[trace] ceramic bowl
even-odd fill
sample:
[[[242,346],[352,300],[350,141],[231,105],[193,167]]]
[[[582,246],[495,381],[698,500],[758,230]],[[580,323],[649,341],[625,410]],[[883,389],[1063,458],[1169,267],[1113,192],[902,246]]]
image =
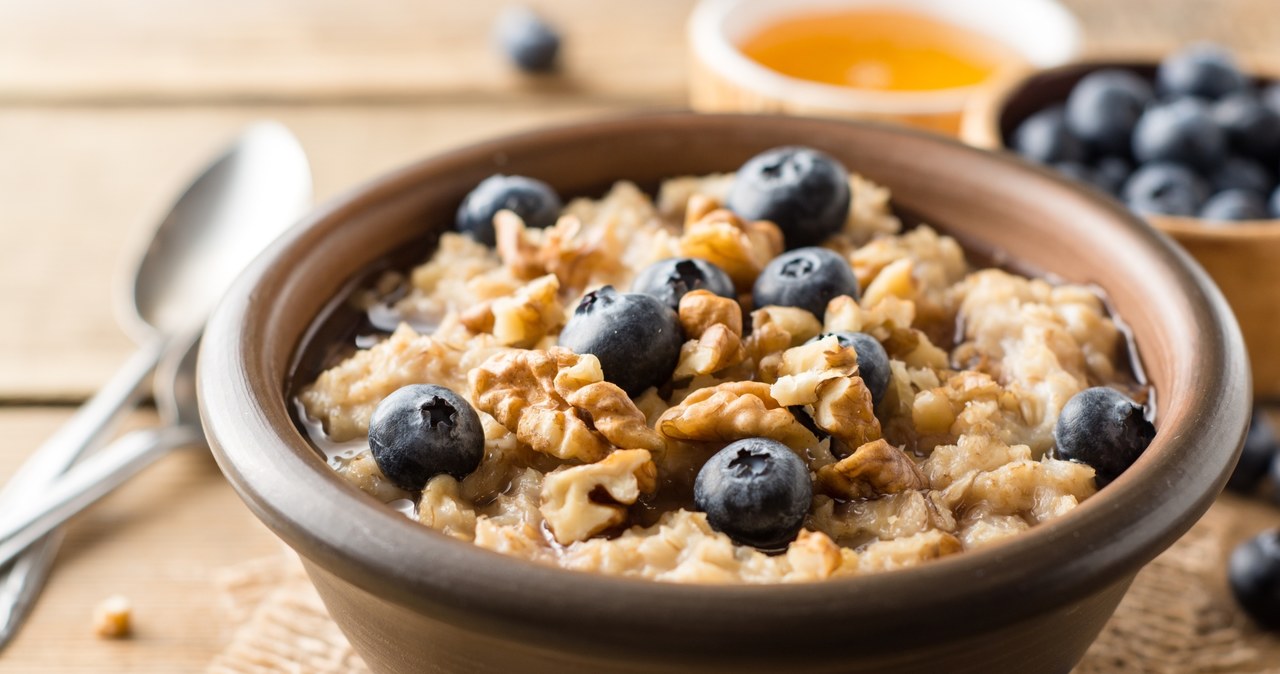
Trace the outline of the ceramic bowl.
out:
[[[800,118],[679,113],[583,123],[504,138],[433,157],[347,193],[314,212],[254,263],[227,296],[208,326],[200,362],[201,412],[218,462],[247,505],[299,555],[329,611],[375,672],[1065,672],[1080,658],[1115,608],[1138,570],[1187,530],[1211,504],[1235,462],[1249,417],[1248,364],[1238,329],[1217,288],[1187,255],[1118,205],[1009,157],[982,152],[936,136],[886,126]],[[1145,371],[1158,392],[1158,437],[1123,476],[1070,513],[997,546],[898,571],[810,584],[763,586],[690,586],[573,572],[507,557],[431,531],[356,490],[329,468],[295,425],[285,388],[301,346],[324,308],[372,263],[415,249],[452,223],[459,200],[480,180],[497,171],[540,177],[564,195],[600,195],[614,180],[629,179],[650,189],[665,177],[733,170],[761,150],[785,144],[819,146],[853,170],[891,188],[901,212],[934,224],[974,249],[1073,282],[1098,284],[1133,331]]]
[[[873,9],[885,7],[883,0],[793,0],[785,3],[772,0],[700,0],[690,18],[688,28],[690,52],[690,101],[693,108],[705,112],[772,112],[891,121],[950,134],[957,133],[965,104],[983,85],[928,91],[873,91],[797,79],[769,69],[743,54],[737,45],[751,35],[781,18],[867,7]],[[962,4],[946,0],[899,0],[892,4],[894,9],[914,12],[973,31],[1010,48],[1023,62],[1007,64],[1021,73],[1028,67],[1045,68],[1068,62],[1079,54],[1081,30],[1077,19],[1056,0],[971,0]]]
[[[1215,281],[1234,310],[1251,356],[1254,391],[1260,397],[1280,397],[1280,320],[1275,320],[1280,308],[1280,233],[1280,220],[1263,220],[1232,223],[1210,223],[1194,218],[1148,215],[1148,221],[1171,236],[1197,259]],[[1153,81],[1157,64],[1153,61],[1098,61],[1068,65],[1043,71],[1026,77],[1009,79],[972,101],[963,121],[962,138],[975,146],[1001,150],[1021,121],[1040,109],[1064,102],[1076,83],[1091,72],[1106,68],[1119,68],[1132,71]]]

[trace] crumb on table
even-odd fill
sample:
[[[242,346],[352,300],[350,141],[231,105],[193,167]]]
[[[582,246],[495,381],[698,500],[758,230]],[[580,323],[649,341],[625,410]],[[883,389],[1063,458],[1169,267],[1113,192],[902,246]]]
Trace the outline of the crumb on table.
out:
[[[120,595],[114,595],[102,601],[95,607],[93,615],[93,629],[96,636],[105,639],[119,639],[127,637],[131,630],[131,618],[132,608],[128,599]]]

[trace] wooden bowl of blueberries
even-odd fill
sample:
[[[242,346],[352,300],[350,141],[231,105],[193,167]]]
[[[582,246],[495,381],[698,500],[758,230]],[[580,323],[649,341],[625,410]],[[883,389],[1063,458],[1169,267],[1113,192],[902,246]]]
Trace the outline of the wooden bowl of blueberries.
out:
[[[1199,42],[1156,61],[1097,61],[1072,64],[1027,75],[975,100],[967,112],[962,137],[969,143],[988,148],[1007,148],[1032,161],[1117,198],[1181,244],[1214,278],[1236,313],[1251,356],[1255,396],[1280,396],[1280,322],[1273,319],[1280,306],[1280,169],[1280,83],[1247,73],[1225,48]]]

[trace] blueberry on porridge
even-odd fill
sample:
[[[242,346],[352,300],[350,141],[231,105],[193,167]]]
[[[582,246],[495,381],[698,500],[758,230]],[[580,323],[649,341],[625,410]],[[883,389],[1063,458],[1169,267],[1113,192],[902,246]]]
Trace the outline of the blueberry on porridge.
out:
[[[559,197],[545,182],[521,176],[494,175],[483,181],[466,196],[458,210],[455,223],[458,231],[469,234],[479,242],[492,246],[495,242],[493,223],[495,214],[502,210],[510,211],[521,219],[528,227],[545,228],[554,224],[562,205]]]
[[[958,242],[923,223],[903,223],[890,207],[890,193],[814,149],[786,146],[751,158],[736,174],[668,178],[652,196],[623,181],[598,198],[561,199],[545,183],[522,176],[493,176],[465,197],[453,232],[441,233],[428,259],[406,271],[380,271],[350,294],[305,348],[295,390],[300,422],[337,472],[357,488],[439,532],[506,555],[569,569],[672,582],[729,583],[802,582],[891,570],[993,545],[1069,512],[1132,465],[1153,437],[1151,398],[1124,333],[1095,288],[1036,279],[972,263]]]
[[[812,485],[807,466],[790,448],[776,441],[763,438],[751,438],[733,442],[712,456],[701,468],[695,481],[694,496],[695,509],[705,513],[711,527],[730,536],[735,542],[763,549],[785,548],[796,536],[801,528],[812,501]]]
[[[689,292],[695,290],[707,290],[724,298],[737,299],[737,294],[731,278],[722,270],[709,262],[695,258],[670,258],[653,264],[640,271],[632,283],[631,291],[651,295],[674,310],[678,310],[680,299]]]
[[[771,260],[758,277],[752,289],[753,304],[756,309],[769,306],[795,307],[804,309],[817,316],[821,316],[832,299],[841,296],[848,296],[855,300],[859,297],[858,283],[847,261],[838,253],[824,248],[808,247],[789,251]]]
[[[804,147],[785,147],[764,152],[748,161],[737,173],[727,197],[726,206],[743,219],[770,221],[782,229],[788,248],[817,245],[839,231],[845,222],[851,197],[847,172],[842,165],[824,153]]]

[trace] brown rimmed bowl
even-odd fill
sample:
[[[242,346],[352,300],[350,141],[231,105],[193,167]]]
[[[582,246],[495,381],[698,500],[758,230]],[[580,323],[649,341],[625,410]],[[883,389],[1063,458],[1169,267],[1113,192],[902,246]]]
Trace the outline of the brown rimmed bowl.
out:
[[[1187,255],[1118,205],[1010,157],[989,154],[936,136],[878,125],[801,118],[673,113],[577,124],[499,139],[428,159],[338,197],[309,216],[256,261],[230,292],[209,324],[200,360],[201,412],[219,465],[253,512],[298,553],[334,619],[375,672],[1065,672],[1080,658],[1115,608],[1138,570],[1187,530],[1211,504],[1235,462],[1250,414],[1248,363],[1236,323],[1216,287]],[[997,546],[894,572],[811,584],[766,586],[699,586],[668,584],[567,571],[499,555],[429,530],[356,490],[332,471],[296,427],[285,394],[291,364],[315,320],[349,280],[370,264],[449,226],[462,195],[496,171],[542,177],[564,195],[597,195],[618,178],[652,186],[665,177],[733,170],[751,155],[783,143],[821,147],[854,170],[892,188],[897,205],[975,248],[1074,282],[1099,284],[1131,327],[1159,404],[1158,436],[1143,456],[1121,477],[1069,514]]]
[[[1254,391],[1259,397],[1280,397],[1280,289],[1280,220],[1274,219],[1227,223],[1215,223],[1193,218],[1147,214],[1146,219],[1178,242],[1200,263],[1215,281],[1234,310],[1251,357]],[[964,117],[961,136],[966,142],[985,149],[1005,149],[1016,127],[1030,115],[1046,107],[1065,102],[1073,87],[1087,75],[1100,69],[1117,68],[1133,72],[1153,82],[1157,66],[1156,61],[1093,61],[1072,64],[1017,77],[995,85],[972,99]]]

